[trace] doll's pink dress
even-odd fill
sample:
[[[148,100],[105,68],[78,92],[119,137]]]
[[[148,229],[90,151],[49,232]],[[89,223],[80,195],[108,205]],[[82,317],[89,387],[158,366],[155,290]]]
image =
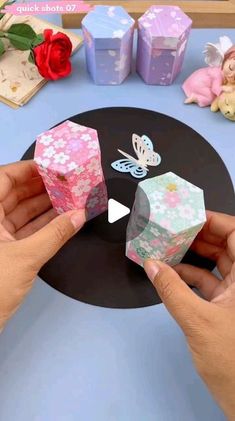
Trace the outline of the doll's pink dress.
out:
[[[211,105],[214,99],[220,95],[222,91],[223,79],[223,75],[222,71],[220,67],[206,67],[197,70],[185,81],[182,87],[187,97],[185,103],[190,103],[195,102],[201,107],[205,107]]]

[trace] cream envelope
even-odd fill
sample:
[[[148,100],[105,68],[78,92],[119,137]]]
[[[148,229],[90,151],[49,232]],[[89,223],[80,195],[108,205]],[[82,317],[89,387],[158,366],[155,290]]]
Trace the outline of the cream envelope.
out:
[[[14,108],[21,106],[28,102],[39,90],[47,82],[39,73],[36,66],[28,61],[29,51],[19,51],[10,46],[0,59],[0,101]],[[82,45],[82,38],[64,29],[45,21],[39,19],[33,16],[14,16],[7,13],[0,21],[0,30],[7,30],[12,24],[19,23],[27,23],[34,29],[36,33],[42,33],[47,28],[53,29],[57,33],[59,31],[68,34],[73,46],[73,53]]]

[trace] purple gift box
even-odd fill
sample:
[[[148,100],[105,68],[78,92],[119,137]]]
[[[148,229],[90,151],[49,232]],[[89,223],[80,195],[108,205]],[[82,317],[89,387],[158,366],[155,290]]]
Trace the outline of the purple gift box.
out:
[[[86,15],[82,22],[82,26],[85,44],[87,68],[92,78],[96,84],[107,85],[116,85],[122,83],[131,71],[132,54],[134,25],[134,21],[122,7],[118,6],[95,6],[93,10]]]
[[[143,79],[147,84],[168,85],[172,83],[181,70],[183,63],[187,42],[192,24],[192,20],[177,6],[152,6],[138,21],[138,38],[137,61],[137,70]]]

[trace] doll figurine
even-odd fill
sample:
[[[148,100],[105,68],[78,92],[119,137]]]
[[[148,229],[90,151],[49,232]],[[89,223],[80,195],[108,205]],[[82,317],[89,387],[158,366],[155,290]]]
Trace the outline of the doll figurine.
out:
[[[221,67],[222,72],[223,76],[223,83],[222,90],[226,92],[232,92],[235,88],[235,46],[232,42],[228,37],[225,36],[220,38],[220,40],[218,44],[207,43],[204,51],[205,57],[205,62],[211,67]]]
[[[233,45],[227,52],[224,57],[224,59],[222,65],[222,70],[224,79],[223,86],[223,91],[227,92],[231,92],[235,91],[235,45]]]
[[[185,104],[196,103],[201,107],[205,107],[211,105],[216,98],[223,92],[232,92],[235,88],[235,46],[229,38],[225,36],[219,38],[219,44],[207,43],[204,53],[205,55],[205,61],[208,67],[202,68],[194,72],[184,83],[182,87],[187,97],[185,101]]]
[[[184,83],[182,87],[187,97],[184,104],[197,103],[201,107],[206,107],[212,104],[216,97],[219,96],[222,91],[223,75],[220,67],[215,67],[211,68],[209,67],[199,69],[192,74]]]

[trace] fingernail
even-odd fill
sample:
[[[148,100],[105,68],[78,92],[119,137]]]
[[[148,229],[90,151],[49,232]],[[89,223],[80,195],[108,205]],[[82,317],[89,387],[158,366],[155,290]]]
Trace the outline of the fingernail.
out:
[[[76,230],[77,230],[83,226],[86,220],[85,213],[85,211],[84,210],[80,210],[75,212],[70,216],[70,218],[71,222]]]
[[[144,265],[144,268],[147,275],[151,282],[154,282],[154,280],[157,274],[159,273],[160,269],[160,268],[156,262],[157,261],[151,260],[147,260]]]

